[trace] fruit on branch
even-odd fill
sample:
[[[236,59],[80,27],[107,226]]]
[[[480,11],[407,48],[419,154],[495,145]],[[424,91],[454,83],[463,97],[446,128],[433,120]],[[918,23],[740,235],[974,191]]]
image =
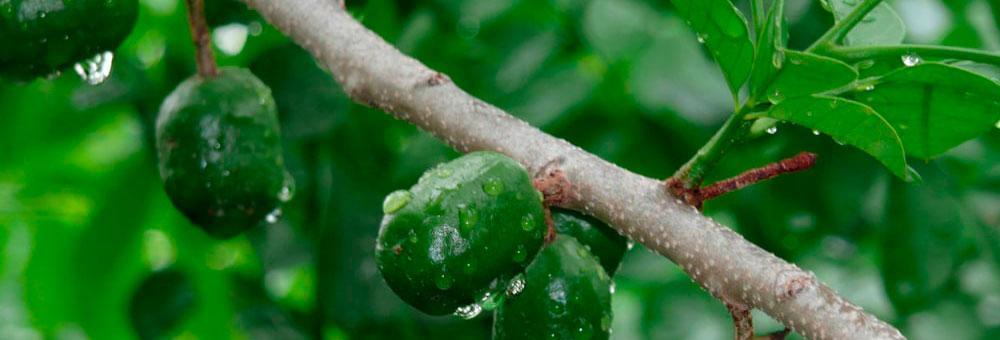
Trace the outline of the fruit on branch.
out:
[[[48,75],[103,52],[114,50],[132,30],[137,17],[137,0],[7,0],[0,3],[0,75],[14,79],[25,80]]]
[[[181,83],[166,99],[160,109],[156,127],[156,138],[160,174],[171,202],[192,222],[215,238],[230,238],[266,219],[272,223],[280,211],[280,204],[291,198],[293,183],[284,166],[276,107],[269,88],[245,68],[221,68],[218,76],[208,79],[195,75]]]
[[[585,246],[594,256],[598,258],[606,273],[613,275],[617,269],[628,247],[627,244],[628,240],[603,222],[593,217],[569,210],[553,208],[552,213],[555,228],[558,233],[571,236]]]
[[[183,323],[184,319],[197,307],[198,301],[194,285],[185,273],[173,268],[168,268],[163,270],[152,273],[144,279],[132,294],[128,312],[131,324],[140,339],[159,339],[168,336],[178,326]]]
[[[612,318],[611,303],[611,279],[594,256],[574,238],[560,234],[553,243],[545,247],[525,271],[524,284],[519,293],[516,289],[508,289],[508,295],[495,312],[493,331],[493,339],[605,339],[609,337]]]
[[[501,154],[489,152],[474,152],[428,170],[411,189],[393,192],[386,197],[383,207],[385,213],[376,244],[376,262],[383,277],[390,288],[406,302],[425,313],[439,315],[455,312],[457,308],[471,304],[488,292],[506,287],[506,281],[524,269],[541,247],[546,230],[541,195],[533,188],[530,176],[519,163]]]

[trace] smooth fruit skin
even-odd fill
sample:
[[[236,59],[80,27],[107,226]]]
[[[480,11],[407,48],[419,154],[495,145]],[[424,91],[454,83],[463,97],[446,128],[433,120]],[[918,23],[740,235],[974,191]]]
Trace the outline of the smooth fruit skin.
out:
[[[395,293],[412,306],[428,314],[437,315],[452,313],[459,307],[473,303],[488,290],[504,287],[508,279],[523,270],[540,248],[546,231],[541,196],[533,187],[527,171],[515,161],[499,153],[477,152],[466,155],[427,171],[410,190],[390,193],[382,207],[385,213],[376,244],[376,261],[385,281]]]
[[[605,271],[610,275],[614,275],[620,264],[628,247],[627,244],[628,240],[603,222],[593,217],[569,210],[553,208],[552,213],[554,225],[558,233],[574,237],[589,250],[592,254],[598,258]]]
[[[495,312],[493,331],[493,339],[605,339],[609,337],[612,318],[611,303],[611,280],[597,260],[575,238],[559,235],[554,242],[543,249],[526,269],[523,288],[518,294],[509,294]]]
[[[36,77],[48,75],[102,52],[114,50],[129,34],[134,26],[137,16],[137,0],[0,0],[0,75],[19,80],[29,80]]]
[[[174,206],[194,223],[216,238],[229,238],[258,224],[290,195],[291,179],[284,167],[276,108],[269,88],[246,69],[222,68],[218,76],[208,80],[196,75],[181,83],[166,99],[160,109],[156,127],[156,136],[160,175],[164,182],[166,191]]]

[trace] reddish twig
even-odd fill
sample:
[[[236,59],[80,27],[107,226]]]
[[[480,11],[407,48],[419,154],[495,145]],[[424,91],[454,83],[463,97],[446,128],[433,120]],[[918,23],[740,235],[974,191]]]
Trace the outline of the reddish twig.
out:
[[[744,305],[725,302],[727,308],[730,313],[733,320],[734,330],[734,340],[753,340],[754,334],[754,329],[752,319],[751,309]]]
[[[196,53],[196,64],[199,75],[205,78],[211,78],[218,75],[218,70],[211,46],[211,33],[206,22],[204,7],[204,0],[186,0],[188,11],[188,20],[192,39],[195,45]]]
[[[713,184],[700,190],[700,197],[702,201],[708,200],[742,188],[752,184],[767,180],[780,175],[804,170],[814,166],[817,155],[809,152],[801,152],[795,156],[757,168],[746,171],[736,176]]]
[[[795,156],[757,168],[746,171],[738,175],[701,188],[687,188],[679,181],[671,178],[666,181],[668,191],[696,208],[701,209],[703,202],[756,183],[770,179],[780,175],[804,170],[814,166],[817,155],[809,152],[801,152]]]
[[[550,244],[554,241],[556,237],[556,230],[554,225],[554,221],[552,215],[550,206],[545,206],[543,211],[544,213],[545,222],[547,227],[547,231],[544,240],[546,245]]]

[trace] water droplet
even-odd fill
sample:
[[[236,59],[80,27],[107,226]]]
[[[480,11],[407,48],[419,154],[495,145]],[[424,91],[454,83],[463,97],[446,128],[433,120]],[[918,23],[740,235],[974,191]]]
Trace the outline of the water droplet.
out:
[[[459,209],[459,223],[463,230],[469,230],[473,228],[478,221],[478,213],[476,209],[472,207],[464,206]]]
[[[503,192],[504,188],[504,183],[498,178],[494,177],[487,179],[483,185],[483,191],[489,195],[496,196]]]
[[[525,286],[525,280],[522,273],[520,274],[510,281],[506,289],[506,294],[509,298],[520,294],[524,290]]]
[[[523,216],[521,222],[521,226],[524,231],[530,231],[534,229],[536,224],[536,220],[534,216],[534,215],[530,214],[530,213]]]
[[[766,133],[772,135],[776,134],[778,130],[777,126],[772,126],[766,129]]]
[[[518,245],[516,249],[515,250],[513,257],[514,261],[520,263],[525,261],[527,257],[527,252],[524,246],[525,245]]]
[[[859,69],[867,69],[875,65],[875,61],[871,59],[867,59],[857,63],[856,66]]]
[[[411,229],[408,233],[408,238],[411,243],[417,243],[419,240],[415,230]]]
[[[779,69],[783,66],[783,62],[785,57],[784,52],[778,51],[776,51],[772,57],[772,63],[775,68]]]
[[[450,177],[452,174],[452,170],[448,168],[444,167],[440,167],[435,171],[435,175],[440,178],[444,179]]]
[[[704,35],[702,34],[698,34],[697,37],[697,41],[700,43],[704,44],[706,41],[706,39]]]
[[[816,136],[820,135],[820,132],[817,130],[812,130],[813,135],[817,135]]]
[[[864,91],[871,91],[875,89],[875,85],[870,83],[865,85],[861,88]]]
[[[474,318],[482,312],[482,307],[478,303],[474,303],[469,305],[465,306],[458,307],[454,313],[454,315],[462,318],[468,320]]]
[[[280,218],[282,214],[282,209],[278,208],[268,213],[265,217],[265,219],[267,223],[272,224],[276,223]]]
[[[627,250],[631,250],[634,247],[635,243],[634,241],[630,240],[627,243]]]
[[[90,85],[97,85],[102,83],[110,76],[114,57],[113,52],[107,51],[98,54],[91,58],[83,61],[74,65],[74,70],[81,78],[85,82]]]
[[[603,315],[600,321],[600,326],[602,331],[609,331],[611,323],[611,318],[608,314],[604,314],[606,315]]]
[[[207,168],[208,162],[204,159],[202,159],[199,164],[202,169],[203,169]]]
[[[1000,121],[997,121],[995,125],[996,128],[1000,129]]]
[[[435,284],[438,289],[443,290],[449,290],[454,282],[453,278],[445,274],[442,274],[435,279]]]
[[[921,63],[922,59],[917,55],[913,53],[906,53],[908,54],[904,54],[901,58],[903,64],[907,67],[912,67],[917,65]]]
[[[614,281],[612,281],[609,287],[609,291],[612,295],[613,294],[616,292],[616,286]]]
[[[222,176],[224,177],[228,177],[231,173],[229,170],[225,170],[222,172]]]
[[[386,197],[383,203],[383,214],[390,214],[395,212],[401,209],[407,205],[412,199],[412,195],[409,191],[405,190],[399,190],[391,193]]]

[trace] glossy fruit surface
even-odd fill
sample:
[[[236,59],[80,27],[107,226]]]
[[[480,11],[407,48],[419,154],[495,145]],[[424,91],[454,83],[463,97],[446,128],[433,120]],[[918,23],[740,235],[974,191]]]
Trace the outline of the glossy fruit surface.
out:
[[[0,75],[14,79],[25,80],[48,75],[106,51],[114,50],[131,32],[137,17],[137,0],[1,0],[0,5]]]
[[[504,286],[506,280],[522,270],[531,260],[542,244],[545,230],[541,196],[533,187],[527,171],[515,161],[499,153],[477,152],[466,155],[427,171],[411,189],[393,192],[386,197],[383,207],[384,215],[376,246],[376,261],[385,281],[406,302],[425,313],[437,315],[451,313],[459,307],[471,304],[489,289]]]
[[[554,242],[543,249],[525,271],[524,283],[519,292],[508,289],[508,295],[495,311],[493,334],[493,339],[605,339],[609,337],[612,318],[611,303],[611,280],[595,257],[589,253],[583,245],[573,238],[559,235]]]
[[[164,101],[157,120],[156,133],[160,172],[167,193],[174,205],[194,223],[216,238],[229,238],[267,219],[274,220],[281,202],[291,197],[291,177],[285,172],[276,108],[269,89],[248,70],[235,68],[222,68],[217,77],[208,80],[196,75],[180,84]]]
[[[605,223],[593,217],[569,210],[553,208],[552,215],[555,227],[558,233],[574,237],[590,251],[593,255],[597,257],[605,270],[609,275],[613,275],[617,269],[628,247],[626,238],[618,233]]]

